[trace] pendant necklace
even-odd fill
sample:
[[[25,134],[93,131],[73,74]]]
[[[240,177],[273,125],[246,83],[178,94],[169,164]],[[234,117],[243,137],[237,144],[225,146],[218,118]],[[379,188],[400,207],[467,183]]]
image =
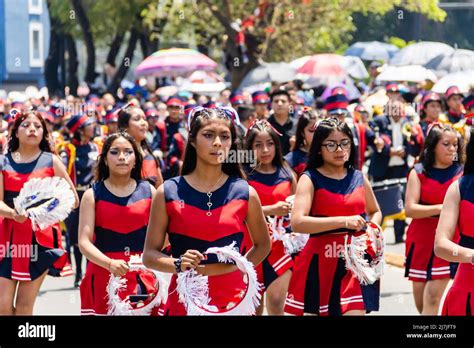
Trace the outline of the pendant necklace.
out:
[[[212,214],[211,210],[213,203],[211,202],[211,198],[213,193],[212,190],[218,185],[222,178],[224,174],[225,173],[222,173],[215,185],[206,193],[208,197],[208,201],[207,205],[208,207],[208,211],[206,212],[206,216],[210,217]]]

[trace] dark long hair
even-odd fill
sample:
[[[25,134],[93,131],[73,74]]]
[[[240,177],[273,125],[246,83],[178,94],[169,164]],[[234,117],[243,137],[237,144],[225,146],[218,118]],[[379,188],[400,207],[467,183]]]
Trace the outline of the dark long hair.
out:
[[[350,155],[348,161],[344,165],[346,168],[355,167],[355,146],[353,138],[353,134],[348,125],[344,122],[342,122],[335,118],[328,118],[330,119],[325,119],[319,122],[313,135],[313,139],[308,156],[307,168],[315,169],[321,167],[324,163],[324,161],[321,152],[322,144],[331,133],[335,131],[341,132],[349,137],[351,144]]]
[[[181,172],[181,175],[186,175],[191,173],[195,170],[197,162],[197,154],[196,149],[192,144],[196,139],[197,134],[204,124],[204,122],[211,122],[214,120],[221,119],[225,119],[231,133],[231,144],[230,151],[238,151],[237,138],[237,134],[235,126],[233,122],[229,117],[224,110],[217,108],[204,108],[190,115],[192,117],[189,132],[189,138],[185,150],[183,164]],[[233,175],[241,178],[245,178],[240,165],[237,161],[232,161],[232,163],[225,161],[222,165],[222,171],[229,176]]]
[[[48,152],[52,153],[54,151],[51,147],[50,140],[49,142],[50,136],[46,124],[40,113],[36,111],[27,111],[16,114],[16,118],[13,124],[8,143],[8,151],[12,152],[16,151],[19,147],[19,140],[16,133],[17,133],[18,129],[23,121],[28,117],[32,115],[36,116],[40,122],[42,126],[43,132],[43,136],[41,141],[39,145],[40,150],[44,152]]]
[[[305,134],[304,130],[307,126],[309,124],[312,122],[317,120],[318,116],[316,112],[311,109],[307,109],[302,111],[299,117],[296,130],[296,137],[294,146],[293,150],[299,149],[305,146]]]
[[[96,168],[95,179],[97,182],[103,181],[108,178],[110,174],[109,169],[106,163],[106,158],[109,151],[112,145],[115,140],[122,137],[130,143],[133,149],[135,156],[135,165],[131,173],[131,178],[138,180],[142,180],[142,175],[141,173],[142,169],[143,157],[133,137],[127,133],[122,131],[120,132],[114,133],[108,136],[105,141],[103,145],[101,154],[98,157],[98,163]]]
[[[264,120],[260,120],[262,121],[257,121],[248,129],[245,141],[244,148],[247,151],[252,151],[256,136],[260,133],[267,132],[273,140],[275,148],[275,154],[271,164],[277,167],[283,167],[284,163],[281,147],[281,142],[278,135],[270,124]]]
[[[469,131],[469,135],[470,135],[469,141],[466,147],[466,161],[464,167],[464,171],[463,175],[467,175],[472,174],[474,173],[474,129],[472,126]]]
[[[458,160],[461,164],[463,161],[463,140],[461,135],[457,132],[449,125],[441,125],[439,126],[433,126],[428,133],[424,144],[423,149],[420,155],[419,162],[423,164],[423,169],[426,175],[432,167],[433,168],[436,158],[435,149],[442,137],[443,133],[447,132],[451,132],[455,133],[458,139],[458,145],[457,154]]]
[[[130,106],[123,108],[119,111],[118,116],[118,129],[123,132],[126,132],[129,126],[129,122],[134,112],[144,112],[141,108],[133,106]],[[158,159],[154,156],[152,151],[145,138],[140,143],[141,148],[153,157],[154,160],[158,169],[161,167]]]

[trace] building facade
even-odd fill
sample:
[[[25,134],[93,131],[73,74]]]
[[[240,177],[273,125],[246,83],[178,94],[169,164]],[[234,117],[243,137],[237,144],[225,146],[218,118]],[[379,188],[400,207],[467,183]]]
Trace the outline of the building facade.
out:
[[[0,0],[0,88],[8,91],[15,90],[24,90],[28,85],[33,85],[39,88],[45,86],[44,73],[44,67],[49,48],[50,30],[50,23],[46,0]]]

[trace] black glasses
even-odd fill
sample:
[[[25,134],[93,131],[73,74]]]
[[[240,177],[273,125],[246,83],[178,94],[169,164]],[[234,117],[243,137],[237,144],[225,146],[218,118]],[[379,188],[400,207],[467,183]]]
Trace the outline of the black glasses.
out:
[[[332,141],[325,144],[322,144],[322,146],[326,147],[327,151],[331,153],[336,152],[339,147],[342,149],[340,150],[349,150],[351,147],[351,141],[347,139],[340,142],[341,143],[332,142]]]

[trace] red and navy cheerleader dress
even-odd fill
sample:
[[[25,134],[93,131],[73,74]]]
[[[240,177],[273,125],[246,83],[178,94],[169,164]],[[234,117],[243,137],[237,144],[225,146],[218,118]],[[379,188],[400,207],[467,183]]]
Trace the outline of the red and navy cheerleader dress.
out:
[[[342,254],[345,236],[349,233],[357,235],[361,232],[341,228],[311,235],[307,243],[296,259],[285,305],[285,312],[294,315],[302,315],[306,313],[316,314],[322,316],[337,316],[352,310],[364,310],[368,311],[379,310],[379,281],[371,285],[363,286],[351,271],[346,270]],[[366,208],[363,172],[353,169],[348,169],[347,175],[342,179],[338,180],[324,176],[316,170],[311,169],[304,172],[311,180],[314,188],[314,196],[309,216],[322,217],[359,215],[366,217],[365,208]]]
[[[442,315],[459,316],[472,316],[474,312],[474,266],[469,263],[460,263],[452,285],[447,294],[442,308]],[[474,174],[462,176],[459,180],[460,200],[458,225],[460,236],[459,245],[467,248],[474,249],[474,226],[473,222],[474,210]]]
[[[257,192],[261,201],[262,206],[266,206],[275,204],[280,201],[285,201],[286,198],[291,195],[291,186],[293,177],[289,171],[280,166],[275,173],[269,174],[261,173],[255,170],[247,170],[248,178],[248,182]],[[286,253],[282,240],[272,241],[271,251],[264,261],[256,267],[259,282],[264,284],[266,289],[275,280],[293,267],[293,261],[291,255]],[[282,225],[289,228],[289,220]],[[277,217],[282,220],[285,217]]]
[[[61,231],[58,223],[45,229],[34,232],[29,219],[20,224],[12,219],[5,218],[2,222],[0,238],[0,244],[3,250],[7,250],[11,252],[0,255],[0,277],[21,281],[32,281],[39,277],[46,271],[52,276],[64,276],[73,275],[67,254],[62,245]],[[25,182],[33,178],[54,177],[53,157],[52,153],[42,152],[35,161],[28,163],[17,163],[13,160],[10,152],[0,158],[0,165],[3,176],[4,194],[4,201],[9,207],[14,208],[13,199],[17,197]]]
[[[294,170],[298,177],[300,177],[306,169],[306,165],[308,156],[308,153],[300,149],[295,149],[287,154],[284,158],[293,170]]]
[[[184,254],[187,250],[192,249],[204,252],[210,247],[222,247],[230,245],[235,242],[235,247],[240,249],[246,229],[245,222],[248,210],[249,188],[248,183],[244,180],[234,176],[230,176],[223,186],[214,191],[211,198],[212,206],[211,215],[207,217],[209,199],[206,193],[199,192],[189,185],[184,177],[180,176],[164,181],[164,190],[166,205],[166,210],[169,218],[168,233],[172,256],[176,258]],[[241,272],[236,271],[226,274],[208,277],[210,304],[223,310],[231,302],[238,302],[242,293],[246,288]],[[177,276],[173,274],[169,288],[167,306],[167,314],[171,316],[183,316],[187,314],[184,306],[179,300],[179,295],[176,290],[176,282]],[[214,255],[210,254],[207,259],[201,262],[202,264],[218,262]]]
[[[129,261],[131,255],[140,255],[143,251],[151,205],[152,195],[150,184],[146,181],[140,181],[132,194],[126,197],[119,197],[110,192],[103,182],[94,183],[92,187],[95,201],[95,218],[94,245],[109,258]],[[88,261],[85,276],[80,286],[81,310],[81,315],[106,315],[108,311],[108,305],[107,286],[111,275],[109,270]],[[150,283],[152,279],[141,277],[136,277],[136,273],[130,272],[126,274],[127,282],[127,290],[118,295],[123,299],[127,295],[141,292],[146,295],[152,292],[154,284]],[[157,309],[158,315],[162,313],[161,309]]]
[[[434,242],[439,216],[434,216],[429,218],[413,219],[407,231],[405,261],[405,277],[412,281],[419,282],[424,282],[437,279],[449,278],[453,278],[455,274],[457,265],[437,257],[434,253]],[[456,163],[445,169],[432,168],[426,171],[420,162],[413,167],[421,183],[420,199],[419,204],[431,205],[442,204],[449,185],[456,180],[462,175],[463,167]],[[456,231],[454,242],[458,242],[459,236]]]

